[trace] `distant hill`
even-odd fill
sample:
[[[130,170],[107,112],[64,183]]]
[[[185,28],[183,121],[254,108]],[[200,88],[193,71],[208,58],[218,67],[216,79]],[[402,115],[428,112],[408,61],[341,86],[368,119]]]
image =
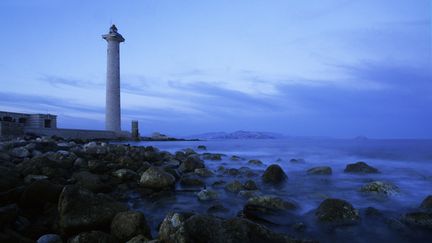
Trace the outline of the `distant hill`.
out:
[[[236,131],[231,133],[223,132],[215,132],[199,134],[191,136],[187,137],[189,138],[206,139],[273,139],[280,138],[284,137],[284,135],[276,133],[267,132],[245,131]]]

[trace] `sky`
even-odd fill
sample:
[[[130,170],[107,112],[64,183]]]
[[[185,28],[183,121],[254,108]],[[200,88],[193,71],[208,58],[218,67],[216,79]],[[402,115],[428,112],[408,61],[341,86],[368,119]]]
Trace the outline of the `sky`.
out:
[[[121,46],[121,82],[122,128],[129,131],[131,120],[139,120],[141,134],[146,135],[156,131],[175,136],[182,136],[208,132],[246,130],[276,132],[294,136],[309,136],[393,138],[432,138],[432,52],[431,1],[427,0],[307,0],[181,0],[92,1],[80,0],[1,0],[0,5],[0,23],[2,35],[0,49],[0,110],[36,113],[49,113],[58,115],[58,127],[66,128],[104,129],[106,61],[106,42],[100,35],[107,33],[111,24],[115,24],[126,40]]]

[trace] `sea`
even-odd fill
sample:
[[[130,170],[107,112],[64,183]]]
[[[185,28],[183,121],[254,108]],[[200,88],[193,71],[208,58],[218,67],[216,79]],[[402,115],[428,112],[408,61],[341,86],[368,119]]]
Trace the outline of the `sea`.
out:
[[[298,209],[291,212],[265,216],[261,223],[275,231],[292,235],[299,238],[317,239],[321,242],[432,242],[432,231],[413,229],[405,225],[400,219],[404,213],[416,211],[424,198],[432,193],[432,140],[398,139],[366,139],[290,138],[288,139],[235,139],[196,141],[157,141],[124,142],[133,146],[153,146],[162,151],[175,152],[190,148],[200,153],[220,153],[224,155],[220,161],[205,160],[206,167],[213,171],[215,175],[204,180],[208,189],[217,191],[219,200],[207,202],[198,201],[195,190],[187,190],[178,185],[175,193],[154,197],[145,197],[137,192],[130,192],[129,206],[144,213],[153,230],[153,234],[157,236],[157,227],[168,212],[185,212],[208,213],[210,208],[221,209],[211,213],[218,217],[227,218],[237,217],[248,199],[227,191],[221,186],[212,186],[215,181],[230,182],[236,180],[243,182],[250,179],[255,180],[262,195],[274,195],[298,205]],[[359,225],[343,227],[327,227],[316,222],[314,211],[325,198],[339,198],[349,202],[360,211],[361,219]],[[283,184],[276,186],[262,183],[260,176],[270,164],[279,164],[289,177]],[[390,182],[399,188],[399,192],[388,196],[382,196],[361,192],[360,188],[367,183],[374,181]],[[344,172],[346,164],[363,161],[379,170],[378,174],[353,174]],[[246,167],[255,172],[256,176],[248,177],[241,174],[235,176],[220,172],[221,166],[227,169],[232,168],[240,169]],[[331,166],[333,175],[307,175],[306,170],[319,166]],[[382,212],[382,216],[370,217],[363,215],[367,207],[372,207]],[[252,165],[247,162],[252,159],[262,160],[263,165]],[[229,158],[234,155],[244,159],[234,162]],[[206,146],[207,150],[203,151],[196,148],[200,145]],[[298,229],[297,225],[303,225],[302,230]],[[296,164],[291,160],[296,159]]]

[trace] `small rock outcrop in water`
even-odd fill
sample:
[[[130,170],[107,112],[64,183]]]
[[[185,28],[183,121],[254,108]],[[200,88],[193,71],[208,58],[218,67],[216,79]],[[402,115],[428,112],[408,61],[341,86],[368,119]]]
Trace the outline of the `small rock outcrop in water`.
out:
[[[432,209],[432,195],[430,195],[426,197],[422,202],[420,206],[420,208],[427,209]]]
[[[348,164],[345,169],[344,172],[353,173],[379,173],[378,169],[375,168],[371,166],[364,162],[360,161],[352,164]]]
[[[402,221],[411,226],[416,227],[423,228],[432,229],[432,212],[411,212],[413,213],[408,213],[403,216]]]
[[[149,239],[151,239],[150,229],[143,214],[141,212],[131,211],[121,212],[116,215],[113,219],[111,225],[111,232],[115,237],[124,242],[138,235],[143,235]]]
[[[249,159],[248,164],[255,165],[263,165],[263,162],[261,160],[253,159],[251,160],[250,161]]]
[[[196,194],[199,200],[202,201],[207,201],[214,200],[218,198],[218,193],[216,191],[204,189],[205,190],[202,190]]]
[[[389,182],[375,181],[368,183],[360,188],[360,191],[364,192],[380,194],[381,195],[391,195],[396,194],[399,192],[399,188],[395,185]]]
[[[312,175],[330,175],[332,174],[332,170],[331,167],[327,166],[323,166],[321,167],[317,167],[311,168],[307,170],[307,174]]]
[[[151,167],[145,171],[142,175],[140,180],[140,184],[142,187],[159,190],[173,187],[175,183],[175,177],[170,174],[156,167]]]
[[[286,235],[274,233],[265,227],[242,218],[235,218],[226,220],[219,218],[207,215],[184,213],[171,213],[166,216],[161,225],[159,231],[159,237],[162,242],[205,242],[209,243],[230,242],[267,242],[282,243],[297,242],[299,243],[308,241],[297,241]]]
[[[280,166],[276,164],[273,164],[268,167],[267,168],[262,176],[263,181],[267,183],[273,183],[275,184],[280,183],[287,179],[287,176]]]
[[[204,168],[204,162],[200,159],[198,155],[194,154],[191,154],[182,162],[179,168],[179,171],[183,173],[186,172],[193,172],[195,169],[200,168]]]
[[[344,200],[338,199],[325,199],[319,206],[315,212],[315,215],[319,222],[323,222],[330,223],[338,225],[354,224],[358,222],[360,218],[357,210],[348,202]]]
[[[198,144],[197,149],[202,150],[207,150],[207,147],[204,145],[199,145]]]
[[[270,195],[266,195],[262,196],[259,196],[253,197],[248,200],[247,205],[259,206],[270,209],[281,210],[285,210],[296,209],[297,205],[296,204],[292,202],[286,201],[279,197]]]

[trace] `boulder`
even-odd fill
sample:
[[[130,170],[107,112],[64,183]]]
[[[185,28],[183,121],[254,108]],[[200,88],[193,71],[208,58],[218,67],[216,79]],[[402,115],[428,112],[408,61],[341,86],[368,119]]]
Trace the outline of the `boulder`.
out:
[[[24,182],[27,183],[31,183],[37,181],[44,180],[48,180],[49,178],[45,175],[28,175],[24,178]]]
[[[259,165],[257,166],[263,165],[263,162],[261,160],[253,159],[251,160],[250,161],[249,159],[248,164],[255,165]]]
[[[123,242],[125,242],[136,236],[140,235],[144,235],[146,238],[151,239],[150,228],[144,216],[141,212],[133,211],[128,211],[124,212],[119,212],[113,219],[111,225],[111,233],[116,237]]]
[[[264,196],[259,196],[253,197],[248,200],[247,205],[259,206],[262,207],[275,210],[289,210],[296,209],[297,205],[296,204],[292,202],[286,201],[279,197],[271,195],[262,195]]]
[[[198,155],[194,154],[191,154],[183,161],[179,167],[179,171],[182,173],[189,172],[193,172],[195,169],[200,168],[204,168],[204,162],[200,159]]]
[[[332,170],[331,167],[327,166],[324,166],[320,167],[314,167],[307,170],[307,174],[310,175],[330,175],[332,174]]]
[[[184,186],[185,187],[201,187],[205,185],[204,181],[201,179],[195,176],[191,175],[183,175],[180,179],[180,185]]]
[[[24,147],[16,147],[18,148],[14,148],[10,151],[10,155],[17,158],[25,158],[30,156],[30,153],[28,149]]]
[[[234,155],[233,154],[230,158],[230,160],[235,161],[237,161],[244,160],[244,159],[238,156]]]
[[[225,186],[225,190],[229,191],[230,192],[237,193],[242,190],[244,189],[243,185],[240,181],[236,180],[234,181],[233,181],[229,183]]]
[[[117,239],[114,237],[104,232],[100,231],[91,231],[89,232],[84,232],[77,235],[73,237],[68,240],[68,243],[118,243]]]
[[[196,194],[198,198],[198,200],[203,201],[208,201],[218,199],[218,193],[216,191],[204,189],[205,190],[202,190]]]
[[[175,177],[170,174],[166,172],[159,168],[152,166],[143,173],[140,180],[140,185],[143,187],[151,189],[160,190],[169,188],[173,188],[175,184]]]
[[[161,225],[159,231],[159,237],[162,242],[205,242],[210,243],[233,242],[272,242],[276,243],[283,242],[303,242],[301,241],[294,241],[293,239],[286,235],[275,233],[263,226],[241,218],[235,218],[226,220],[208,215],[171,213],[166,216]]]
[[[194,173],[202,177],[210,177],[215,174],[210,170],[206,168],[198,168],[194,170]]]
[[[223,154],[213,153],[204,153],[203,155],[203,159],[208,160],[222,160],[222,156],[224,156]]]
[[[97,160],[91,160],[89,161],[88,162],[88,168],[91,172],[101,174],[108,171],[109,170],[108,163],[109,162]]]
[[[51,182],[47,180],[40,180],[32,183],[27,187],[21,196],[19,205],[24,208],[35,209],[43,209],[46,203],[50,203],[57,204],[61,191],[62,193],[63,186],[58,185]]]
[[[15,221],[17,217],[18,213],[18,208],[16,204],[11,204],[1,207],[0,208],[0,228],[4,229],[3,228],[8,225],[12,225]]]
[[[432,229],[432,213],[430,212],[410,212],[412,213],[408,213],[403,216],[402,221],[409,225],[413,227],[417,227],[421,228]]]
[[[125,243],[148,243],[152,242],[155,243],[159,243],[159,241],[152,241],[148,238],[143,235],[138,235],[134,237]]]
[[[198,144],[197,149],[202,150],[207,150],[207,147],[204,145],[199,145]]]
[[[277,184],[282,182],[286,180],[287,178],[287,176],[280,166],[276,164],[273,164],[268,167],[267,168],[262,176],[263,181],[267,183],[272,183]]]
[[[420,208],[427,209],[432,209],[432,195],[430,195],[426,197],[422,202],[420,206]]]
[[[36,243],[63,243],[63,241],[59,235],[55,234],[48,234],[40,236]]]
[[[120,169],[115,171],[111,174],[116,177],[123,181],[134,180],[138,178],[138,174],[132,170],[128,169]]]
[[[348,164],[345,169],[344,172],[351,173],[379,173],[378,169],[375,168],[371,166],[364,162],[360,161],[352,164]]]
[[[7,191],[16,187],[20,184],[21,181],[19,173],[14,169],[8,167],[0,166],[0,192]]]
[[[293,163],[305,163],[306,161],[304,159],[300,158],[296,159],[291,159],[290,162]]]
[[[323,222],[338,225],[348,225],[357,223],[360,219],[359,215],[358,210],[353,207],[350,203],[344,200],[339,199],[335,199],[329,198],[331,199],[325,199],[319,206],[315,212],[315,215],[319,222]]]
[[[228,169],[223,173],[225,173],[231,176],[236,176],[240,174],[240,173],[239,169],[234,168],[230,168]]]
[[[102,176],[97,174],[92,173],[87,171],[83,171],[73,174],[73,177],[76,181],[77,185],[78,185],[93,192],[108,192],[112,190],[112,186],[108,183],[102,180]]]
[[[389,182],[375,181],[368,183],[361,187],[360,190],[360,191],[369,193],[373,193],[387,196],[396,194],[399,192],[399,188],[395,185]]]
[[[58,205],[59,217],[59,226],[64,233],[68,235],[90,230],[109,229],[113,218],[116,214],[127,210],[126,206],[113,200],[112,198],[102,194],[95,194],[88,190],[80,188],[76,186],[65,186],[60,196]]]
[[[243,188],[246,190],[257,190],[258,188],[255,182],[256,181],[251,180],[247,180],[243,185]]]

